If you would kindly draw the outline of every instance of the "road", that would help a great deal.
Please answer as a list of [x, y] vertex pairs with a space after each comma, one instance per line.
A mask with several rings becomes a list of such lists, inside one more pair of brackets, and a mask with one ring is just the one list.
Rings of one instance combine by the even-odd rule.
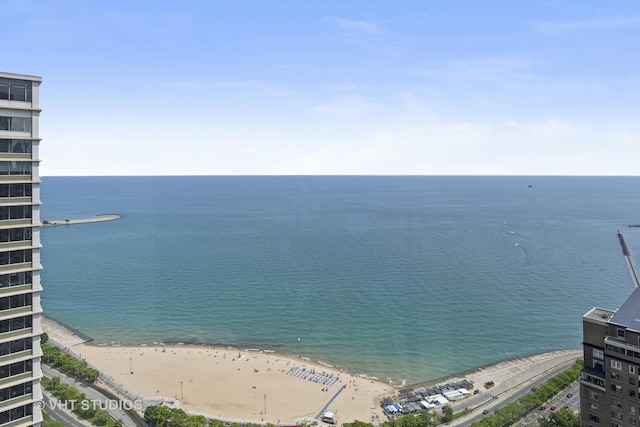
[[52, 420], [62, 422], [65, 426], [78, 427], [83, 427], [90, 426], [90, 424], [86, 422], [80, 420], [73, 414], [61, 408], [54, 403], [55, 400], [53, 400], [49, 397], [49, 393], [45, 391], [43, 394], [43, 400], [44, 406], [43, 411], [47, 413], [51, 418]]
[[[99, 391], [60, 372], [48, 366], [43, 364], [42, 369], [44, 375], [50, 378], [54, 376], [60, 377], [61, 383], [70, 385], [84, 393], [87, 399], [94, 402], [108, 410], [111, 416], [115, 419], [122, 419], [124, 427], [138, 427], [139, 425], [131, 418], [127, 412], [122, 409], [123, 403], [111, 399]], [[48, 405], [46, 409], [49, 414], [52, 406]], [[127, 405], [133, 405], [136, 403], [130, 402], [123, 402]], [[81, 426], [89, 424], [73, 424]], [[58, 413], [64, 413], [64, 411], [55, 411]], [[78, 422], [77, 417], [75, 422]]]
[[[468, 426], [486, 416], [481, 411], [486, 410], [489, 414], [498, 408], [503, 407], [512, 402], [516, 401], [526, 394], [531, 391], [531, 388], [539, 386], [555, 375], [571, 367], [576, 359], [570, 359], [560, 364], [550, 367], [545, 370], [543, 374], [538, 376], [533, 380], [527, 380], [515, 385], [509, 389], [496, 394], [493, 399], [490, 398], [491, 394], [491, 390], [483, 390], [480, 395], [471, 397], [465, 405], [473, 409], [470, 415], [458, 418], [447, 424], [451, 426]], [[483, 401], [485, 402], [479, 405], [474, 404], [474, 400], [479, 402]], [[463, 409], [458, 407], [453, 409], [457, 411]], [[572, 394], [577, 395], [577, 393]]]

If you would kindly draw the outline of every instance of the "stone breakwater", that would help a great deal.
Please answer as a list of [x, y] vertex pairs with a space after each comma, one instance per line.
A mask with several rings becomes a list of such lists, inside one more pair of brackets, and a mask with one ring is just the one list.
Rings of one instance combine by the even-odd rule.
[[65, 225], [80, 224], [102, 222], [116, 220], [124, 218], [119, 214], [102, 214], [95, 217], [78, 219], [69, 219], [61, 220], [43, 221], [41, 225], [44, 227]]

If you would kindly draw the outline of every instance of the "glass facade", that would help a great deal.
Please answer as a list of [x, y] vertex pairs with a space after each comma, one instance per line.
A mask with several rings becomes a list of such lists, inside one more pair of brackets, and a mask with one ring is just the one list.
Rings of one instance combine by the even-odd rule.
[[32, 154], [32, 140], [10, 139], [0, 139], [0, 153], [7, 153]]
[[0, 184], [0, 197], [28, 197], [32, 196], [32, 184], [28, 183], [23, 184]]
[[0, 161], [0, 175], [31, 175], [32, 171], [32, 163], [25, 161]]
[[31, 132], [32, 128], [32, 120], [31, 118], [0, 116], [0, 131], [8, 131], [27, 132]]
[[38, 103], [38, 94], [41, 78], [0, 72], [0, 195], [0, 291], [0, 332], [5, 342], [0, 343], [0, 379], [7, 379], [0, 387], [0, 426], [10, 423], [15, 425], [34, 426], [40, 425], [42, 418], [39, 407], [34, 407], [34, 401], [42, 399], [40, 387], [40, 350], [38, 337], [42, 330], [40, 322], [40, 272], [39, 253], [40, 242], [38, 230], [39, 214], [38, 146], [39, 140], [37, 118], [40, 114]]
[[30, 81], [21, 80], [5, 78], [0, 78], [0, 99], [31, 102], [32, 100], [32, 82]]
[[0, 412], [0, 424], [2, 424], [22, 419], [23, 418], [31, 416], [33, 409], [32, 404], [22, 406], [6, 411]]
[[26, 294], [14, 295], [7, 297], [0, 298], [0, 311], [17, 308], [26, 307], [32, 305], [32, 295], [29, 293]]
[[22, 272], [9, 274], [0, 275], [0, 288], [16, 286], [19, 286], [27, 284], [32, 284], [33, 279], [33, 275], [31, 271]]
[[27, 372], [31, 372], [33, 368], [32, 360], [25, 360], [27, 361], [22, 361], [11, 364], [10, 365], [0, 366], [0, 379], [9, 377], [21, 374]]
[[32, 237], [32, 231], [30, 227], [22, 227], [24, 228], [4, 229], [0, 229], [0, 243], [14, 242], [19, 241], [30, 241]]
[[5, 265], [26, 263], [32, 261], [32, 249], [26, 250], [19, 250], [4, 252], [0, 252], [0, 265]]

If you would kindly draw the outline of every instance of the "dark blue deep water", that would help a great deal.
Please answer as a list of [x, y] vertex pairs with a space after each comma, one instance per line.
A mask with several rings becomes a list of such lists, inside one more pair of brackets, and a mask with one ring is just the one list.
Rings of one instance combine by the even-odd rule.
[[621, 229], [633, 255], [640, 256], [640, 228], [628, 228], [628, 224], [640, 224], [640, 177], [44, 177], [42, 181], [42, 220], [77, 219], [111, 212], [125, 215], [118, 221], [46, 228], [42, 230], [43, 304], [46, 314], [104, 342], [117, 341], [127, 343], [174, 342], [221, 343], [299, 353], [361, 373], [411, 382], [434, 378], [498, 360], [554, 349], [581, 347], [581, 316], [594, 306], [617, 308], [633, 290], [615, 231]]

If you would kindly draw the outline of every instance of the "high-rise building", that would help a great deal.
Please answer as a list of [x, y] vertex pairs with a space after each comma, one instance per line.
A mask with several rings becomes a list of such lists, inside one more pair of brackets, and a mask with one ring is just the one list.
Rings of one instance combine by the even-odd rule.
[[583, 332], [584, 366], [581, 379], [580, 396], [581, 425], [585, 427], [590, 426], [623, 427], [640, 425], [640, 288], [638, 287], [617, 311], [594, 308], [583, 316]]
[[39, 164], [39, 86], [42, 78], [31, 76], [0, 72], [0, 426], [38, 426], [42, 420], [39, 401], [42, 401], [40, 359], [42, 354], [40, 343], [41, 328], [40, 321], [42, 310], [40, 302], [41, 285], [40, 280], [40, 187]]

